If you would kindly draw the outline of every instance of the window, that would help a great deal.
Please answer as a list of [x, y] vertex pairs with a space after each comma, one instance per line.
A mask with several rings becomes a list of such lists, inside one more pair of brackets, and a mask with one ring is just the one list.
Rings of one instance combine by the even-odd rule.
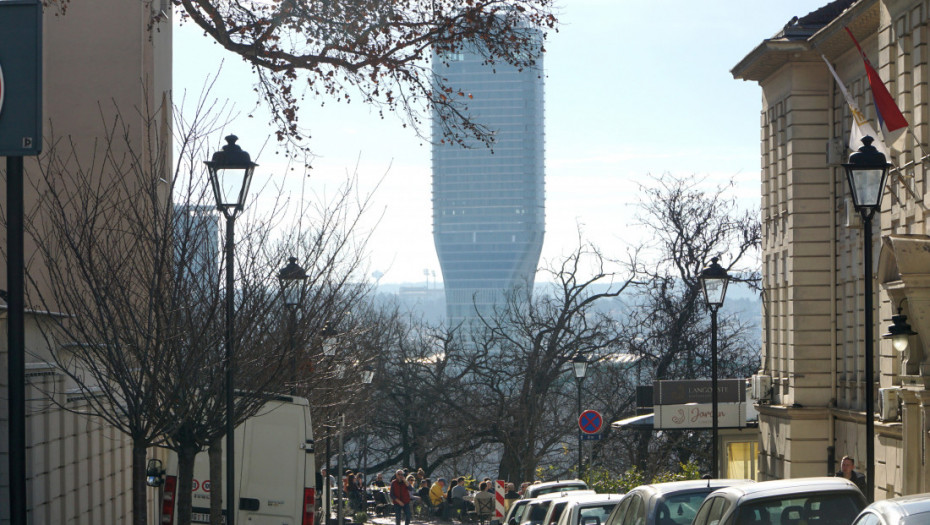
[[645, 521], [645, 506], [641, 495], [637, 494], [630, 495], [630, 505], [622, 521], [622, 525], [644, 525]]
[[743, 442], [730, 442], [726, 444], [726, 477], [733, 479], [750, 479], [757, 480], [757, 474], [758, 442], [754, 440]]

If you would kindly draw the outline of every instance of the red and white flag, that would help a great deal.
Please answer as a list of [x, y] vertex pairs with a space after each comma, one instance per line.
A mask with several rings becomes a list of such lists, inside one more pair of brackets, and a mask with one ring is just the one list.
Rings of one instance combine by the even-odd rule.
[[885, 143], [889, 148], [907, 130], [908, 123], [891, 95], [850, 30], [846, 26], [846, 30], [862, 56], [873, 97], [877, 115]]
[[871, 136], [875, 141], [873, 145], [887, 157], [889, 153], [883, 142], [865, 116], [860, 110], [857, 103], [848, 91], [846, 87], [830, 63], [825, 56], [821, 55], [828, 68], [833, 76], [849, 107], [853, 118], [848, 145], [852, 151], [857, 151], [862, 145], [862, 138], [866, 136]]

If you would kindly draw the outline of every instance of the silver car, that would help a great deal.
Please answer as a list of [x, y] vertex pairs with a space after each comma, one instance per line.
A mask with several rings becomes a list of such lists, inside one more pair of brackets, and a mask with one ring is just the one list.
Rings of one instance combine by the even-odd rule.
[[879, 501], [871, 504], [862, 511], [852, 525], [921, 525], [930, 523], [930, 494], [918, 494]]
[[751, 484], [753, 480], [737, 479], [706, 479], [663, 483], [638, 486], [627, 493], [607, 519], [606, 525], [690, 525], [698, 509], [706, 496], [718, 489], [734, 485]]
[[697, 513], [692, 525], [848, 525], [866, 505], [865, 497], [854, 484], [846, 479], [834, 477], [813, 477], [762, 482], [720, 489], [707, 496]]

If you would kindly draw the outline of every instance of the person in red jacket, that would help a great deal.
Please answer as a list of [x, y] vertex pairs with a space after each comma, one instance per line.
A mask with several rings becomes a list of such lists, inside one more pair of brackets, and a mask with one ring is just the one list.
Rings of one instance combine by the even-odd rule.
[[402, 511], [405, 518], [405, 525], [410, 525], [411, 515], [411, 497], [405, 479], [403, 470], [397, 470], [394, 478], [391, 483], [390, 490], [390, 496], [394, 505], [395, 517], [395, 524], [400, 525]]

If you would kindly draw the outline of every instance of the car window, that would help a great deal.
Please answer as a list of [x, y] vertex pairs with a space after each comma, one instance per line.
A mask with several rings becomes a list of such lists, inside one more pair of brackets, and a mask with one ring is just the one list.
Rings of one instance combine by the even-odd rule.
[[726, 512], [730, 505], [728, 499], [721, 497], [714, 499], [710, 512], [708, 516], [707, 525], [718, 525], [721, 519]]
[[845, 525], [852, 522], [861, 509], [861, 501], [850, 493], [816, 493], [803, 495], [793, 494], [785, 497], [751, 501], [741, 504], [735, 525], [775, 524], [786, 525], [799, 525], [816, 523], [818, 525]]
[[519, 500], [513, 503], [514, 507], [510, 519], [517, 523], [521, 522], [523, 514], [525, 511], [530, 500]]
[[859, 517], [854, 523], [853, 525], [883, 525], [881, 520], [875, 513], [870, 512], [860, 515]]
[[621, 524], [624, 516], [630, 505], [631, 497], [627, 496], [622, 499], [615, 510], [612, 512], [608, 518], [607, 525], [617, 525]]
[[585, 523], [585, 518], [587, 518], [587, 523], [591, 523], [591, 520], [596, 518], [595, 525], [604, 524], [613, 509], [617, 506], [615, 503], [608, 504], [580, 507], [578, 513], [579, 515], [577, 525]]
[[930, 522], [930, 512], [919, 512], [921, 513], [912, 514], [908, 516], [902, 521], [902, 525], [925, 525]]
[[713, 490], [709, 488], [704, 491], [679, 494], [673, 494], [667, 495], [658, 502], [656, 508], [656, 521], [657, 525], [690, 525], [694, 519], [699, 508], [708, 494]]
[[642, 496], [638, 494], [634, 494], [630, 496], [630, 505], [625, 514], [621, 525], [645, 525], [645, 506]]
[[521, 523], [541, 524], [544, 520], [546, 516], [550, 502], [541, 502], [528, 505], [528, 509], [525, 513]]
[[548, 525], [552, 525], [557, 523], [563, 511], [567, 504], [567, 502], [560, 502], [555, 504], [554, 504], [549, 516]]
[[708, 522], [710, 511], [713, 505], [713, 503], [717, 498], [711, 498], [713, 499], [706, 500], [701, 506], [693, 521], [693, 525], [706, 525]]

